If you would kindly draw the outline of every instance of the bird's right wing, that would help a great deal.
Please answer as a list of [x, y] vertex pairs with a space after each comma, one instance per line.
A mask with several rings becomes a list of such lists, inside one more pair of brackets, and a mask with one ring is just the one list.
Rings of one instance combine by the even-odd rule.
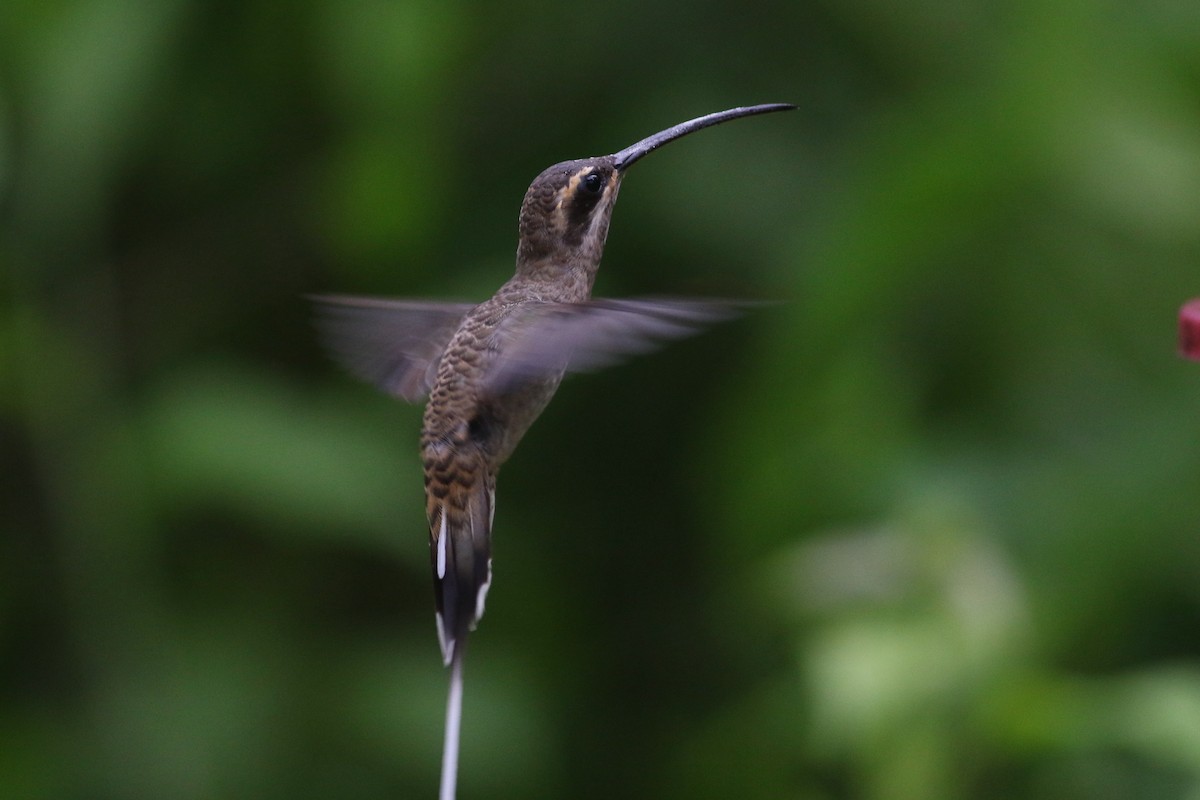
[[328, 295], [310, 297], [318, 310], [317, 325], [324, 343], [334, 359], [355, 376], [375, 385], [387, 393], [417, 403], [429, 392], [441, 354], [464, 316], [473, 308], [473, 304], [428, 302]]
[[627, 300], [595, 299], [579, 303], [535, 303], [506, 320], [496, 334], [499, 354], [485, 379], [489, 394], [504, 394], [526, 383], [564, 372], [593, 371], [619, 362], [628, 357], [652, 351], [663, 342], [686, 337], [714, 323], [731, 319], [753, 304], [739, 301], [688, 299], [645, 299]]

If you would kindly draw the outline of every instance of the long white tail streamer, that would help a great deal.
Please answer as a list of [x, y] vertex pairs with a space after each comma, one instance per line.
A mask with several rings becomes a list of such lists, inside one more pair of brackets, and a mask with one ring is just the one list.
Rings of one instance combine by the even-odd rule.
[[447, 702], [443, 756], [441, 779], [440, 800], [455, 800], [462, 707], [463, 681], [463, 659], [461, 652], [452, 659], [449, 690]]

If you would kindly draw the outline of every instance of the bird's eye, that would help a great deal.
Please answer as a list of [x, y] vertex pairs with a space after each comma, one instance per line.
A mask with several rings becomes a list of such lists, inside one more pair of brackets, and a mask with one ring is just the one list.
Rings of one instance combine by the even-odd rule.
[[597, 172], [592, 172], [583, 178], [582, 183], [584, 189], [589, 192], [594, 193], [598, 193], [602, 188], [604, 184], [603, 178]]

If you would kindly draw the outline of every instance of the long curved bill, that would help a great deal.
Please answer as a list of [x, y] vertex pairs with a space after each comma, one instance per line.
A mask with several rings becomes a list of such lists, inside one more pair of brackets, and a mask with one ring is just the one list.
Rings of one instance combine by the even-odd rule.
[[713, 113], [684, 122], [654, 134], [614, 154], [614, 163], [617, 170], [623, 170], [636, 161], [664, 144], [682, 137], [695, 131], [731, 120], [754, 115], [796, 109], [793, 104], [774, 103], [735, 108]]

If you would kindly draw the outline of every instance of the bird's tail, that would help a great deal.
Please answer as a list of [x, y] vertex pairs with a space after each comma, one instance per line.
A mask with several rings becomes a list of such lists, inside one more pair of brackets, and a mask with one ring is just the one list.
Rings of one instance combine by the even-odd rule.
[[459, 474], [458, 480], [438, 481], [436, 474], [430, 485], [428, 513], [431, 537], [431, 560], [433, 569], [437, 610], [437, 627], [444, 660], [450, 667], [450, 682], [447, 702], [440, 796], [440, 800], [454, 800], [455, 795], [462, 710], [463, 666], [467, 636], [483, 613], [486, 595], [491, 579], [490, 533], [494, 504], [494, 479], [482, 469], [473, 473]]
[[429, 517], [431, 540], [431, 563], [434, 577], [438, 632], [444, 661], [448, 666], [453, 664], [456, 651], [482, 615], [491, 578], [491, 527], [494, 504], [494, 480], [490, 475], [477, 473], [467, 485], [453, 480], [443, 486], [448, 490], [439, 498], [435, 492], [430, 492]]

